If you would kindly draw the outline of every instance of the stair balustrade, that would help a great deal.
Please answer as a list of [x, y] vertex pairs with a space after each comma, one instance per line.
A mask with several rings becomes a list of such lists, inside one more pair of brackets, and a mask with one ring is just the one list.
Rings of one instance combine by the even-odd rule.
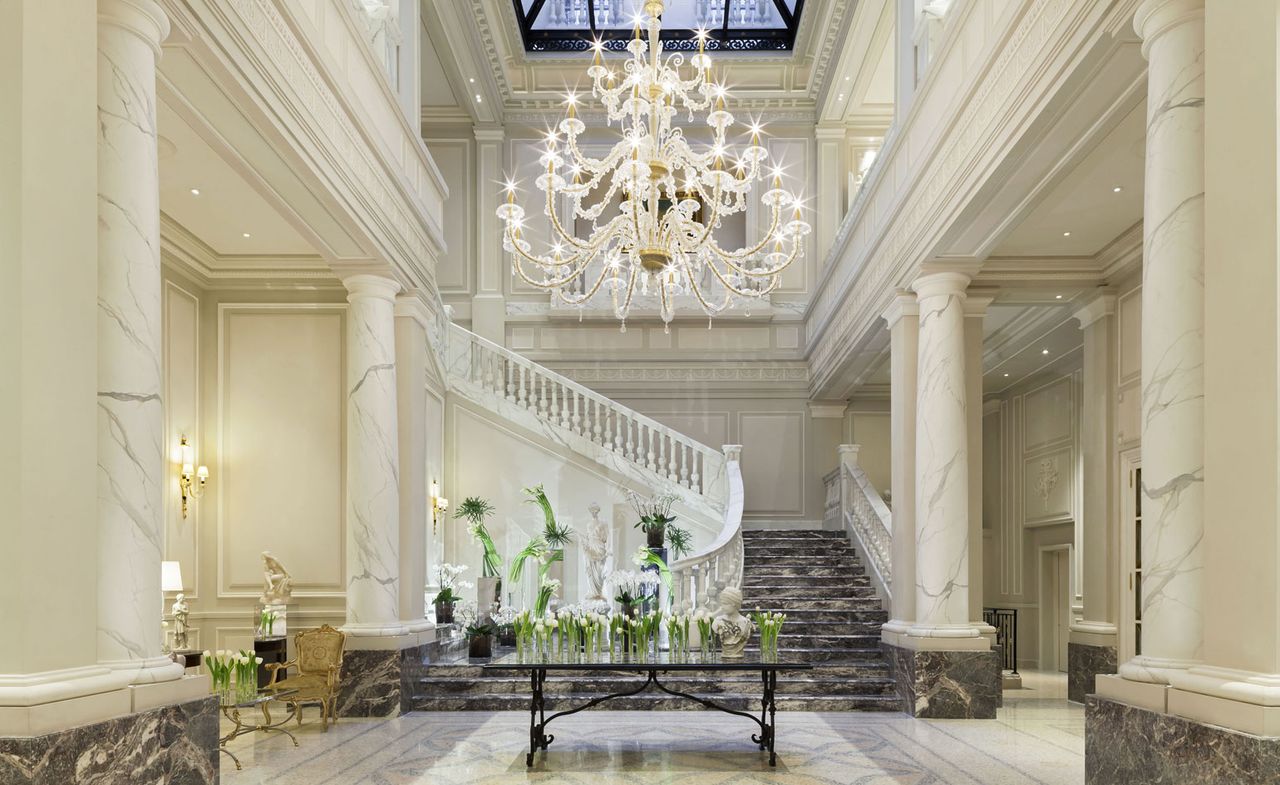
[[840, 528], [846, 531], [865, 557], [874, 583], [886, 601], [892, 597], [892, 515], [888, 506], [857, 461], [858, 445], [840, 445], [841, 460], [839, 468], [825, 477], [827, 500], [825, 516], [836, 518]]
[[744, 503], [744, 488], [740, 469], [741, 445], [725, 445], [724, 450], [726, 487], [727, 492], [723, 528], [711, 546], [687, 558], [677, 560], [670, 565], [673, 579], [672, 598], [675, 607], [690, 612], [701, 610], [713, 611], [717, 607], [719, 594], [726, 587], [740, 588], [742, 584], [744, 553], [741, 523]]

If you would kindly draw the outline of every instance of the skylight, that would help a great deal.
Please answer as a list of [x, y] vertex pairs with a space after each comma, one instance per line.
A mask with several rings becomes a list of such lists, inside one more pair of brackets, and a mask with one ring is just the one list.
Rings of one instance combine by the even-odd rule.
[[[706, 48], [710, 50], [750, 51], [788, 51], [792, 48], [804, 0], [668, 0], [668, 7], [662, 18], [664, 46], [670, 50], [695, 50], [694, 30], [706, 29], [710, 36]], [[633, 35], [634, 20], [643, 0], [513, 0], [526, 52], [585, 51], [598, 36], [610, 50], [622, 50]]]

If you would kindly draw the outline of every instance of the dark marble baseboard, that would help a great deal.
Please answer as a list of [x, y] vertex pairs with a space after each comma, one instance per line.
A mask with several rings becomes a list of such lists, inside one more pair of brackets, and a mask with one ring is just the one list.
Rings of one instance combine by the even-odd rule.
[[1280, 739], [1254, 736], [1128, 705], [1091, 695], [1086, 701], [1086, 785], [1273, 785], [1280, 781]]
[[393, 717], [410, 711], [416, 684], [425, 674], [428, 644], [397, 650], [357, 650], [344, 652], [340, 691], [337, 703], [338, 717]]
[[213, 785], [219, 781], [219, 726], [217, 698], [208, 697], [191, 702], [164, 707], [33, 738], [0, 738], [0, 785], [103, 785], [118, 783], [147, 783], [151, 785]]
[[920, 718], [947, 719], [993, 719], [1001, 702], [1002, 688], [999, 654], [995, 651], [918, 651], [881, 643], [888, 659], [903, 711]]
[[1098, 646], [1068, 642], [1068, 700], [1084, 704], [1086, 696], [1095, 692], [1095, 677], [1100, 674], [1115, 674], [1118, 668], [1116, 647]]

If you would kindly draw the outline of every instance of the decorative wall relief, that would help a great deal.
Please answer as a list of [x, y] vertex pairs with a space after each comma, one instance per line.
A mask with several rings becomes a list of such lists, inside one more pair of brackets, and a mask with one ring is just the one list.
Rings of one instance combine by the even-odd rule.
[[1040, 461], [1039, 471], [1035, 481], [1035, 488], [1041, 499], [1044, 511], [1048, 512], [1050, 498], [1059, 481], [1059, 475], [1056, 458], [1050, 457]]

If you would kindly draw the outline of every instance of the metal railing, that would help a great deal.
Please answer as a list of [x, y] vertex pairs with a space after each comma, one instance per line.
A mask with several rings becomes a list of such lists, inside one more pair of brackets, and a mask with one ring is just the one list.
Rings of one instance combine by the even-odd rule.
[[983, 608], [983, 621], [997, 630], [997, 647], [1001, 651], [1002, 663], [1002, 669], [1017, 674], [1017, 609], [1001, 608]]

